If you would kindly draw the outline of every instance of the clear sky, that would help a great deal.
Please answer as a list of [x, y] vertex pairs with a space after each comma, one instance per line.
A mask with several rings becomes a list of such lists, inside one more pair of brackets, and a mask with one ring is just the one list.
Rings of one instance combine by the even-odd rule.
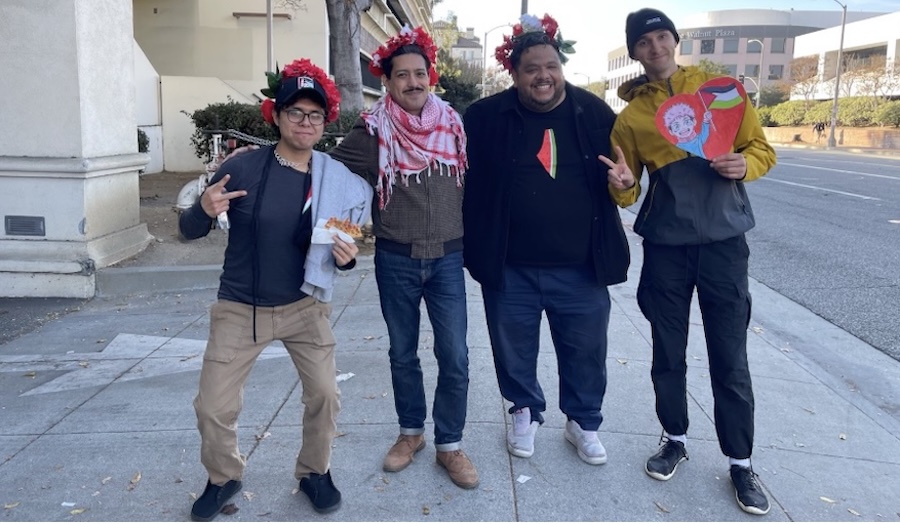
[[[538, 16], [548, 13], [557, 20], [564, 38], [576, 41], [575, 51], [564, 68], [567, 79], [576, 84], [586, 83], [587, 76], [594, 81], [606, 76], [606, 57], [608, 52], [625, 43], [625, 20], [628, 13], [642, 7], [652, 7], [664, 11], [679, 26], [679, 20], [692, 14], [716, 10], [757, 8], [762, 9], [834, 11], [840, 12], [842, 7], [834, 0], [655, 0], [648, 2], [621, 0], [527, 0], [528, 12]], [[499, 25], [516, 23], [521, 12], [522, 0], [443, 0], [434, 9], [434, 20], [447, 19], [451, 13], [456, 15], [459, 28], [464, 31], [469, 27], [475, 28], [475, 35], [484, 40], [486, 31], [490, 31], [487, 37], [488, 64], [494, 64], [493, 51], [501, 43], [503, 34], [511, 34], [511, 29], [507, 27], [491, 30]], [[840, 0], [852, 11], [892, 12], [900, 10], [900, 0], [870, 0], [866, 1]]]

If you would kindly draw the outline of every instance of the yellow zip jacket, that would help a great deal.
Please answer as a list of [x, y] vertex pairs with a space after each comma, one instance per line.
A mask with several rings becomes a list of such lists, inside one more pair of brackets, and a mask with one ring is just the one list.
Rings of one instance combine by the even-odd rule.
[[746, 98], [744, 115], [731, 151], [743, 154], [747, 164], [747, 174], [741, 182], [724, 178], [711, 168], [708, 160], [692, 155], [670, 143], [656, 128], [655, 117], [657, 110], [669, 97], [683, 93], [693, 94], [706, 81], [719, 76], [704, 72], [693, 66], [681, 67], [668, 79], [649, 83], [644, 75], [619, 87], [618, 95], [629, 104], [618, 116], [611, 135], [612, 143], [621, 147], [627, 164], [638, 181], [631, 189], [620, 191], [610, 187], [609, 192], [618, 205], [625, 207], [636, 202], [640, 194], [640, 179], [645, 167], [650, 176], [649, 189], [634, 225], [634, 230], [650, 242], [666, 245], [691, 245], [723, 240], [745, 232], [756, 224], [743, 183], [764, 176], [776, 164], [776, 154], [766, 139], [752, 104]]

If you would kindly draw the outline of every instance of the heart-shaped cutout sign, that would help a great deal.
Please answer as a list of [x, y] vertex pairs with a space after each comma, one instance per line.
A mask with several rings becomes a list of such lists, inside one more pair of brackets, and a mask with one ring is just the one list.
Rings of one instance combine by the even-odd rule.
[[660, 106], [655, 117], [657, 129], [670, 143], [696, 156], [711, 159], [731, 151], [744, 114], [746, 94], [742, 84], [732, 77], [719, 77], [706, 82], [693, 94], [681, 94], [673, 96]]

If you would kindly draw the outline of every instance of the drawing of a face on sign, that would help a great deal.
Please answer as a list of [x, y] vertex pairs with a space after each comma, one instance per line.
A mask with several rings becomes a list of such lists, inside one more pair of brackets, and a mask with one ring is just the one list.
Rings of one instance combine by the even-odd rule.
[[693, 94], [679, 94], [668, 99], [658, 110], [656, 116], [656, 125], [661, 134], [673, 145], [693, 155], [709, 159], [730, 152], [743, 117], [745, 101], [745, 92], [742, 85], [732, 77], [722, 77], [707, 81]]

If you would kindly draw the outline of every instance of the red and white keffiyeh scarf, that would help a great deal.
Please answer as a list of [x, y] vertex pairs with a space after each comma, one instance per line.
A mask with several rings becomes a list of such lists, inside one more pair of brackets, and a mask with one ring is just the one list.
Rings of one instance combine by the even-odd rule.
[[445, 165], [450, 176], [456, 176], [458, 187], [462, 187], [462, 178], [467, 168], [466, 139], [460, 115], [446, 102], [430, 92], [420, 116], [412, 115], [401, 108], [388, 93], [368, 111], [361, 115], [366, 124], [369, 135], [378, 136], [379, 146], [379, 177], [375, 189], [379, 196], [379, 207], [383, 210], [389, 201], [398, 173], [402, 183], [408, 186], [408, 176], [417, 175], [427, 169], [429, 177], [434, 167], [442, 174]]

